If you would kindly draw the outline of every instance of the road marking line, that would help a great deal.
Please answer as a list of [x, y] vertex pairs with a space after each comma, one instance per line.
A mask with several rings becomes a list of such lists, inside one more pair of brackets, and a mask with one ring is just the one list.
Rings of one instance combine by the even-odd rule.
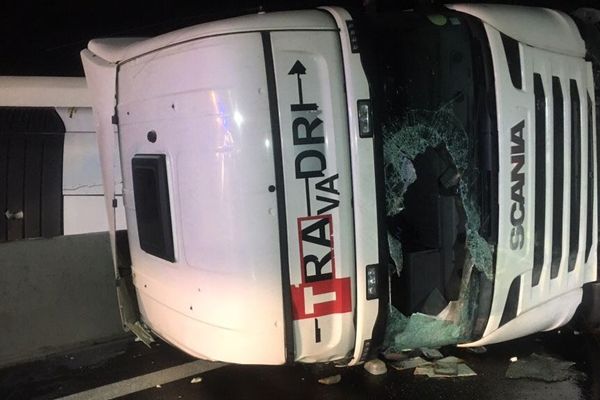
[[192, 362], [150, 373], [81, 392], [63, 397], [57, 400], [109, 400], [137, 392], [168, 383], [225, 366], [227, 364], [216, 362], [211, 362], [202, 360], [198, 360]]

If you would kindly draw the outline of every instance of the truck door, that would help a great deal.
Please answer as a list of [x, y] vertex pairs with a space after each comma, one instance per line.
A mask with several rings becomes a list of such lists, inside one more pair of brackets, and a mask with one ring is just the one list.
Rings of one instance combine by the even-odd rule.
[[[285, 196], [287, 233], [296, 360], [305, 362], [340, 359], [353, 350], [355, 335], [353, 316], [355, 297], [355, 275], [354, 226], [352, 208], [350, 151], [343, 65], [338, 31], [272, 32], [266, 37], [271, 47], [280, 127]], [[265, 56], [268, 66], [270, 54], [268, 45]]]

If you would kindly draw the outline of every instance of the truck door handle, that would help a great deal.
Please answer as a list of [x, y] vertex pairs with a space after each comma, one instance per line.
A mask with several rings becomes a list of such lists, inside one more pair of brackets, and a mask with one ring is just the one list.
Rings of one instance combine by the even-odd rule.
[[4, 214], [7, 219], [10, 220], [22, 220], [24, 216], [24, 214], [22, 210], [17, 211], [13, 212], [10, 210], [6, 210], [5, 214]]

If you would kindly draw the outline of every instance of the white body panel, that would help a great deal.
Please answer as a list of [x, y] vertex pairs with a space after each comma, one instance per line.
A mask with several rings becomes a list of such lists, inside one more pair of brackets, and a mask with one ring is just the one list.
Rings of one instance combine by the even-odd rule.
[[[208, 38], [178, 45], [124, 64], [120, 66], [118, 93], [119, 136], [123, 171], [123, 186], [135, 283], [143, 319], [156, 333], [180, 348], [198, 357], [240, 363], [280, 364], [285, 362], [283, 328], [284, 324], [278, 236], [276, 195], [267, 190], [274, 181], [274, 166], [264, 62], [256, 55], [262, 53], [260, 35], [255, 33]], [[171, 263], [144, 252], [139, 246], [130, 161], [137, 154], [166, 154], [170, 202], [176, 262]], [[146, 141], [146, 133], [151, 130], [157, 131], [157, 143]]]
[[[525, 311], [516, 318], [508, 322], [504, 325], [484, 336], [481, 340], [461, 346], [462, 347], [473, 347], [486, 345], [510, 340], [537, 332], [549, 330], [557, 328], [565, 324], [573, 317], [574, 309], [581, 301], [582, 293], [582, 289], [577, 289], [550, 299], [542, 303], [535, 308]], [[551, 314], [552, 318], [547, 317]]]
[[88, 46], [89, 50], [103, 59], [112, 63], [123, 62], [164, 48], [202, 38], [248, 32], [290, 30], [319, 30], [332, 28], [331, 19], [326, 13], [315, 12], [314, 10], [299, 10], [290, 12], [261, 13], [211, 22], [193, 26], [158, 36], [149, 40], [143, 40], [139, 38], [117, 38], [92, 40]]
[[84, 78], [70, 77], [28, 77], [0, 76], [0, 106], [23, 107], [90, 107], [92, 102]]
[[[563, 14], [549, 10], [525, 9], [523, 15], [535, 15], [534, 19], [542, 29], [533, 29], [531, 35], [525, 36], [531, 30], [516, 29], [521, 17], [521, 8], [486, 6], [461, 6], [452, 7], [484, 18], [484, 24], [490, 43], [494, 69], [498, 127], [499, 191], [499, 229], [493, 300], [489, 319], [482, 339], [465, 346], [478, 346], [512, 339], [539, 331], [552, 329], [565, 324], [570, 320], [580, 303], [583, 284], [597, 279], [597, 240], [592, 240], [588, 258], [584, 261], [586, 250], [586, 224], [588, 213], [592, 213], [591, 238], [597, 238], [597, 195], [591, 205], [587, 205], [588, 189], [597, 192], [598, 178], [594, 172], [594, 188], [587, 188], [588, 164], [588, 145], [592, 146], [595, 154], [595, 143], [588, 144], [588, 92], [593, 102], [594, 86], [591, 65], [581, 57], [585, 52], [585, 47], [571, 19]], [[542, 206], [535, 204], [536, 150], [534, 74], [540, 75], [545, 95], [545, 176], [546, 184], [543, 195], [545, 199], [543, 261], [539, 283], [533, 282], [534, 255], [534, 232], [536, 208]], [[574, 190], [580, 191], [577, 258], [573, 266], [569, 266], [570, 215], [573, 174], [571, 170], [571, 111], [569, 80], [575, 80], [579, 90], [581, 122], [581, 185]], [[525, 148], [523, 168], [525, 183], [522, 193], [524, 197], [523, 246], [511, 246], [515, 227], [512, 223], [514, 196], [511, 186], [515, 166], [511, 152], [515, 145], [511, 140], [511, 132], [522, 120], [524, 124], [522, 132]], [[506, 27], [504, 33], [541, 46], [545, 49], [519, 44], [522, 82], [522, 89], [515, 88], [511, 80], [507, 59], [500, 33], [495, 27]], [[554, 149], [553, 90], [553, 77], [560, 79], [564, 101], [564, 147]], [[551, 277], [553, 210], [557, 207], [562, 211], [562, 257], [557, 275]], [[564, 163], [563, 202], [559, 205], [553, 204], [553, 154], [557, 150], [563, 152]], [[516, 317], [502, 326], [501, 321], [508, 299], [511, 285], [515, 279], [520, 279]], [[558, 19], [562, 22], [555, 27], [551, 24]], [[594, 168], [597, 172], [597, 160], [594, 156]], [[542, 41], [543, 36], [553, 41]], [[548, 50], [560, 50], [562, 54]], [[571, 45], [568, 51], [563, 47]]]
[[[67, 196], [63, 196], [64, 212], [64, 235], [71, 235], [82, 234], [94, 232], [104, 232], [108, 231], [108, 224], [105, 211], [105, 203], [103, 195], [83, 195]], [[121, 204], [116, 213], [117, 223], [118, 229], [125, 229], [125, 211]]]
[[[272, 34], [272, 40], [281, 129], [287, 216], [290, 275], [294, 316], [294, 335], [297, 361], [305, 362], [328, 361], [345, 357], [354, 344], [353, 310], [355, 302], [352, 284], [355, 272], [354, 233], [348, 133], [343, 73], [338, 33], [334, 31], [320, 32], [276, 32]], [[305, 74], [299, 76], [289, 73], [297, 61], [306, 68]], [[294, 111], [293, 107], [301, 103], [314, 105], [315, 109]], [[308, 237], [324, 239], [321, 244], [311, 243]], [[295, 143], [295, 135], [302, 140], [320, 143]], [[314, 172], [315, 177], [305, 178], [300, 176]], [[301, 84], [302, 101], [298, 98]], [[319, 225], [325, 232], [319, 233]], [[329, 279], [325, 274], [334, 274]]]
[[[104, 192], [98, 147], [91, 107], [81, 108], [70, 107], [72, 108], [58, 108], [57, 111], [64, 123], [66, 131], [64, 142], [63, 167], [63, 215], [64, 225], [63, 230], [65, 235], [79, 234], [95, 232], [108, 231], [108, 224], [104, 207]], [[122, 202], [119, 202], [116, 211], [116, 229], [125, 229], [125, 214]]]
[[381, 305], [379, 299], [367, 300], [366, 291], [366, 266], [379, 264], [379, 254], [377, 214], [376, 193], [374, 174], [375, 169], [374, 162], [373, 138], [361, 138], [359, 134], [359, 125], [356, 105], [359, 100], [370, 99], [368, 83], [361, 64], [360, 55], [352, 52], [349, 33], [346, 22], [352, 19], [346, 10], [335, 7], [325, 7], [324, 9], [331, 13], [340, 29], [340, 42], [343, 56], [348, 116], [348, 126], [350, 142], [350, 154], [352, 181], [354, 224], [356, 268], [356, 283], [355, 324], [356, 336], [354, 350], [350, 366], [359, 363], [365, 353], [370, 350], [364, 346], [366, 341], [370, 341], [375, 323]]
[[490, 4], [454, 4], [447, 7], [472, 15], [480, 19], [489, 26], [521, 42], [540, 49], [548, 50], [552, 52], [581, 58], [585, 56], [585, 44], [573, 19], [563, 12], [546, 8]]
[[115, 268], [115, 276], [119, 277], [116, 268], [116, 246], [115, 241], [116, 225], [116, 214], [113, 202], [117, 194], [116, 188], [122, 174], [118, 154], [117, 135], [112, 123], [112, 118], [116, 104], [115, 94], [116, 90], [116, 65], [109, 63], [94, 55], [86, 49], [81, 52], [82, 62], [86, 75], [86, 81], [89, 89], [92, 94], [94, 118], [98, 144], [104, 191], [105, 209], [107, 214], [108, 228], [113, 256], [113, 261]]
[[[91, 125], [74, 130], [70, 126], [66, 125], [63, 164], [63, 193], [67, 195], [101, 195], [103, 191], [98, 149], [95, 134], [93, 130], [93, 122], [90, 121]], [[91, 118], [91, 108], [86, 110], [78, 110], [77, 114], [81, 114], [81, 111], [88, 111]], [[65, 118], [69, 121], [68, 113], [64, 118], [62, 113], [60, 113], [64, 122]]]

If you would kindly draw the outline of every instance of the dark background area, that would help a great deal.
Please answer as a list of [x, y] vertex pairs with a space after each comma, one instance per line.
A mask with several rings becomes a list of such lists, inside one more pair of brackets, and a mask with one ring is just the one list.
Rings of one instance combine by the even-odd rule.
[[[79, 53], [91, 38], [129, 36], [152, 36], [183, 27], [212, 20], [262, 11], [309, 8], [321, 5], [342, 5], [356, 11], [364, 10], [366, 1], [370, 7], [383, 11], [424, 6], [431, 3], [425, 1], [389, 0], [294, 0], [192, 1], [181, 2], [164, 0], [142, 3], [112, 0], [66, 1], [26, 1], [1, 2], [0, 21], [0, 75], [83, 76]], [[556, 0], [521, 0], [517, 1], [494, 1], [494, 3], [519, 4], [548, 7], [571, 11], [579, 7], [591, 7], [600, 8], [600, 2], [591, 0], [560, 1]]]

